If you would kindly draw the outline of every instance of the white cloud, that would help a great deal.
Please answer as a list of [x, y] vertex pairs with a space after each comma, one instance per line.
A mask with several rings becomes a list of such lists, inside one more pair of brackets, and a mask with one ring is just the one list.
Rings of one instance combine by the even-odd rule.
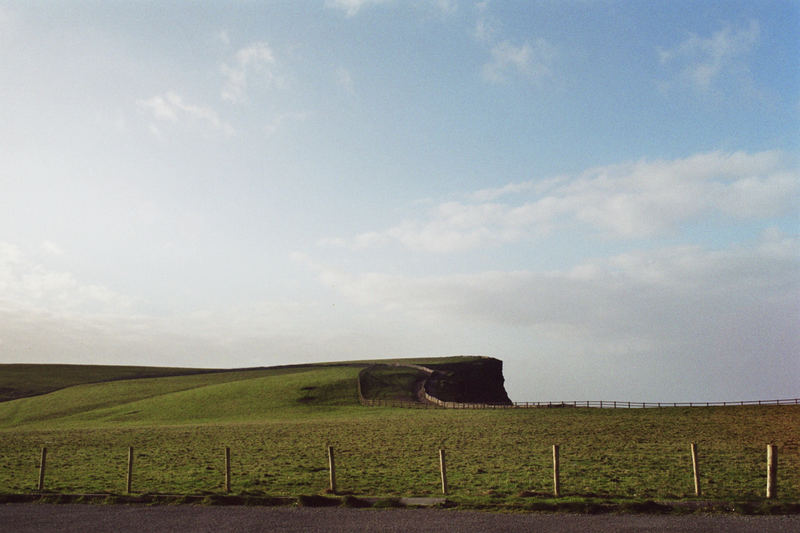
[[[526, 360], [538, 368], [552, 367], [560, 382], [549, 386], [536, 371], [527, 381], [527, 398], [556, 398], [581, 399], [587, 390], [654, 401], [669, 400], [708, 399], [744, 399], [759, 395], [788, 394], [800, 376], [796, 355], [800, 347], [800, 333], [795, 325], [800, 311], [800, 241], [772, 230], [759, 245], [718, 250], [687, 246], [633, 252], [588, 261], [560, 271], [499, 271], [440, 276], [416, 276], [375, 273], [355, 274], [316, 265], [321, 283], [376, 317], [389, 316], [418, 323], [417, 335], [424, 334], [452, 350], [464, 347], [500, 354], [508, 366], [523, 367]], [[574, 375], [581, 376], [571, 388], [563, 386]], [[436, 335], [426, 331], [425, 324], [435, 325]], [[752, 380], [763, 369], [765, 379]], [[674, 384], [666, 390], [663, 385], [664, 379]], [[746, 397], [730, 397], [731, 390]], [[493, 336], [481, 342], [480, 335]]]
[[[658, 324], [656, 317], [674, 312], [668, 319], [675, 324], [659, 324], [657, 328], [640, 330], [648, 336], [661, 336], [663, 340], [696, 320], [707, 321], [697, 316], [707, 312], [717, 316], [741, 311], [742, 305], [726, 305], [724, 301], [780, 302], [788, 312], [800, 299], [800, 280], [797, 275], [800, 264], [800, 240], [769, 233], [765, 241], [755, 246], [716, 251], [694, 246], [673, 247], [652, 251], [637, 251], [585, 262], [563, 271], [547, 272], [526, 271], [492, 272], [434, 277], [418, 277], [373, 273], [355, 275], [307, 263], [319, 272], [320, 280], [358, 304], [411, 313], [422, 313], [438, 319], [475, 319], [483, 322], [514, 323], [525, 325], [560, 323], [571, 327], [613, 331], [627, 330], [652, 318], [652, 325]], [[689, 317], [677, 310], [685, 309]]]
[[217, 32], [215, 36], [217, 40], [225, 46], [229, 46], [231, 43], [229, 33], [227, 29], [222, 29]]
[[51, 241], [47, 240], [41, 243], [41, 249], [48, 254], [55, 256], [59, 256], [64, 254], [63, 249], [57, 244]]
[[492, 201], [504, 196], [517, 194], [537, 189], [542, 189], [541, 184], [531, 181], [527, 182], [515, 183], [510, 183], [504, 186], [497, 188], [492, 188], [484, 189], [474, 192], [470, 196], [473, 200], [482, 201]]
[[16, 32], [17, 22], [17, 13], [7, 6], [0, 5], [0, 43], [11, 37]]
[[19, 362], [105, 364], [134, 364], [229, 368], [365, 358], [376, 355], [392, 333], [366, 333], [358, 326], [360, 318], [349, 315], [330, 315], [331, 305], [312, 302], [282, 301], [257, 302], [232, 308], [215, 308], [211, 311], [196, 311], [177, 315], [157, 316], [140, 315], [111, 306], [76, 309], [72, 306], [54, 305], [52, 299], [32, 305], [0, 298], [0, 363]]
[[[0, 302], [17, 308], [69, 313], [78, 312], [113, 311], [126, 310], [131, 304], [131, 300], [101, 285], [81, 282], [70, 273], [51, 269], [36, 260], [13, 244], [0, 242]], [[46, 240], [41, 247], [46, 255], [61, 254], [61, 248]]]
[[279, 301], [256, 302], [232, 308], [215, 307], [212, 311], [186, 312], [174, 315], [141, 315], [134, 310], [132, 300], [101, 285], [83, 282], [70, 273], [50, 268], [39, 261], [39, 257], [13, 244], [0, 241], [0, 362], [51, 362], [64, 363], [182, 365], [196, 367], [234, 367], [319, 361], [325, 357], [341, 360], [351, 357], [354, 349], [358, 350], [364, 336], [351, 329], [350, 316], [337, 318], [326, 315], [330, 307], [316, 302]]
[[373, 5], [385, 3], [388, 0], [327, 0], [325, 4], [329, 7], [336, 8], [344, 11], [348, 17], [353, 17], [359, 12], [361, 8], [369, 5]]
[[492, 83], [505, 83], [514, 73], [530, 80], [540, 80], [551, 75], [551, 67], [555, 56], [556, 48], [544, 39], [539, 38], [533, 44], [526, 42], [518, 46], [508, 41], [504, 41], [494, 45], [491, 50], [492, 60], [483, 66], [482, 74], [484, 79]]
[[281, 77], [275, 71], [276, 61], [273, 51], [266, 42], [255, 42], [237, 51], [231, 64], [222, 64], [222, 72], [226, 78], [221, 94], [222, 99], [234, 103], [241, 103], [247, 100], [248, 85], [252, 83], [253, 77], [257, 76], [260, 81], [268, 86], [279, 85], [283, 82]]
[[498, 19], [490, 14], [488, 2], [479, 2], [474, 5], [478, 16], [472, 33], [475, 40], [486, 46], [492, 58], [483, 65], [481, 73], [484, 80], [490, 83], [499, 84], [508, 82], [512, 77], [518, 76], [531, 81], [539, 81], [552, 75], [552, 66], [557, 54], [557, 48], [545, 39], [539, 38], [531, 42], [527, 40], [520, 45], [502, 37], [501, 24]]
[[735, 218], [745, 218], [775, 216], [785, 213], [795, 204], [800, 187], [800, 171], [779, 152], [764, 152], [753, 154], [711, 152], [671, 161], [640, 162], [591, 170], [569, 184], [562, 187], [557, 193], [568, 209], [578, 220], [598, 226], [611, 234], [626, 237], [639, 237], [660, 234], [674, 230], [681, 223], [709, 213], [716, 212]]
[[483, 65], [481, 75], [485, 81], [497, 84], [508, 82], [513, 77], [518, 76], [531, 81], [539, 81], [552, 75], [552, 66], [557, 53], [557, 48], [545, 39], [541, 38], [536, 39], [532, 42], [527, 40], [520, 44], [502, 38], [501, 23], [489, 13], [488, 2], [480, 2], [475, 5], [477, 17], [472, 36], [480, 43], [486, 46], [492, 58]]
[[355, 94], [355, 89], [353, 80], [349, 70], [343, 67], [341, 67], [336, 70], [336, 79], [337, 83], [346, 93], [351, 94]]
[[458, 0], [433, 0], [434, 6], [439, 9], [442, 13], [447, 14], [452, 14], [458, 11]]
[[[395, 240], [412, 249], [444, 253], [474, 249], [495, 242], [512, 242], [521, 238], [523, 233], [537, 230], [525, 227], [534, 223], [540, 215], [523, 209], [495, 203], [465, 204], [458, 202], [446, 202], [436, 207], [427, 221], [407, 221], [380, 234], [374, 233], [367, 243], [382, 243], [381, 237]], [[359, 235], [357, 242], [363, 237]]]
[[[326, 7], [343, 10], [347, 17], [353, 17], [359, 13], [361, 9], [373, 5], [377, 5], [391, 3], [393, 0], [326, 0]], [[416, 7], [432, 7], [446, 15], [454, 13], [458, 10], [458, 0], [422, 0], [424, 1], [414, 3]]]
[[344, 242], [355, 249], [394, 241], [412, 249], [434, 252], [451, 252], [468, 250], [488, 245], [536, 238], [560, 227], [587, 226], [599, 237], [636, 238], [672, 233], [685, 223], [712, 214], [722, 215], [735, 220], [779, 216], [797, 208], [800, 191], [800, 171], [794, 161], [779, 152], [769, 151], [752, 154], [712, 152], [669, 161], [641, 161], [590, 169], [576, 176], [563, 176], [550, 180], [513, 183], [497, 189], [484, 189], [468, 196], [472, 201], [446, 202], [431, 209], [424, 218], [407, 220], [386, 230], [369, 232]]
[[0, 33], [4, 33], [7, 27], [11, 24], [12, 20], [12, 15], [10, 10], [5, 6], [0, 6]]
[[[190, 123], [195, 122], [203, 123], [229, 137], [235, 133], [232, 126], [220, 119], [219, 115], [213, 109], [188, 103], [180, 95], [173, 91], [168, 91], [162, 95], [158, 95], [137, 102], [141, 108], [150, 112], [155, 120], [159, 122], [177, 123], [186, 122]], [[161, 129], [153, 123], [150, 130], [159, 137], [161, 133]]]
[[713, 86], [718, 78], [737, 69], [747, 69], [744, 58], [755, 47], [760, 35], [760, 27], [757, 21], [752, 20], [746, 28], [736, 29], [727, 26], [705, 38], [696, 35], [692, 35], [674, 48], [659, 51], [659, 57], [662, 64], [677, 64], [681, 70], [681, 76], [700, 90], [707, 91]]
[[270, 136], [274, 135], [282, 128], [286, 126], [286, 124], [294, 122], [303, 122], [311, 115], [310, 112], [295, 112], [291, 113], [284, 113], [277, 116], [265, 127], [265, 132]]
[[477, 19], [473, 34], [476, 40], [486, 43], [490, 43], [494, 41], [495, 37], [498, 33], [498, 24], [496, 21], [485, 16], [482, 16]]
[[137, 102], [141, 107], [149, 109], [152, 113], [155, 119], [164, 121], [177, 122], [178, 118], [177, 113], [179, 107], [175, 106], [171, 101], [176, 100], [180, 102], [181, 98], [175, 93], [170, 92], [162, 96], [155, 96], [146, 100], [140, 100]]

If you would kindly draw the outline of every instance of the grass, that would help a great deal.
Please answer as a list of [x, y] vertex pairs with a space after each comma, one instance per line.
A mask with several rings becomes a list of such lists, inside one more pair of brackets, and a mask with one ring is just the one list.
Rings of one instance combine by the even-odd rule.
[[327, 487], [326, 445], [336, 447], [338, 491], [355, 497], [439, 496], [438, 448], [447, 448], [450, 499], [469, 506], [532, 509], [552, 504], [551, 444], [561, 445], [561, 502], [607, 501], [694, 500], [689, 442], [698, 442], [704, 500], [761, 500], [764, 495], [767, 442], [779, 445], [779, 497], [784, 503], [800, 501], [799, 408], [792, 406], [767, 406], [642, 409], [416, 410], [358, 406], [355, 383], [360, 367], [328, 365], [269, 369], [86, 384], [0, 404], [0, 493], [35, 493], [40, 447], [48, 446], [47, 490], [63, 493], [123, 493], [128, 445], [135, 448], [133, 492], [138, 493], [215, 495], [223, 492], [224, 448], [230, 446], [232, 457], [232, 493], [244, 497], [322, 495]]

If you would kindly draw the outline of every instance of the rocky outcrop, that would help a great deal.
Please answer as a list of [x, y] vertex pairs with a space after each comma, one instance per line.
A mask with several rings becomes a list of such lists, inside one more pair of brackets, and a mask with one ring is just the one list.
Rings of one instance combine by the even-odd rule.
[[359, 395], [362, 405], [384, 405], [386, 400], [376, 400], [369, 391], [374, 390], [377, 380], [378, 368], [401, 367], [413, 369], [419, 372], [419, 377], [413, 381], [413, 394], [422, 404], [432, 404], [448, 408], [474, 408], [486, 406], [513, 406], [505, 390], [502, 369], [502, 360], [486, 357], [466, 357], [439, 363], [423, 365], [404, 363], [389, 363], [385, 365], [373, 365], [361, 371], [358, 379]]
[[448, 363], [437, 365], [427, 365], [434, 371], [425, 383], [425, 392], [430, 396], [443, 402], [471, 404], [499, 404], [508, 405], [512, 404], [504, 387], [504, 378], [502, 370], [502, 360], [486, 357], [482, 357], [462, 362]]

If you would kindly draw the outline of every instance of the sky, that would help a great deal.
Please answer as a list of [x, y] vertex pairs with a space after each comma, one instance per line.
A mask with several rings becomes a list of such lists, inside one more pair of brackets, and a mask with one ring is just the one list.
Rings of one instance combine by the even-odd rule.
[[0, 1], [0, 362], [123, 364], [231, 368], [326, 361], [475, 354], [502, 359], [508, 394], [516, 401], [733, 401], [800, 397], [800, 4], [793, 1], [596, 1], [338, 0], [209, 2]]

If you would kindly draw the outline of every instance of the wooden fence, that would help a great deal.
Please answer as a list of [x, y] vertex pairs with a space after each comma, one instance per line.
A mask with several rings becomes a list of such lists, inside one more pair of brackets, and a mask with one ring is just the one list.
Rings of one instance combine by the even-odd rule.
[[[778, 446], [768, 443], [766, 453], [766, 490], [765, 495], [767, 499], [775, 499], [778, 494]], [[552, 447], [552, 470], [553, 478], [552, 495], [557, 498], [563, 496], [561, 486], [563, 477], [560, 465], [562, 447], [555, 443]], [[696, 443], [690, 443], [691, 463], [691, 469], [694, 488], [694, 496], [698, 497], [702, 496], [700, 469]], [[231, 448], [226, 446], [222, 457], [224, 462], [223, 476], [221, 483], [225, 493], [231, 493], [232, 486]], [[336, 495], [337, 491], [336, 465], [333, 446], [327, 446], [328, 472], [329, 483], [327, 491]], [[444, 494], [448, 494], [449, 489], [445, 449], [440, 447], [438, 455], [438, 463], [441, 482], [441, 489]], [[46, 491], [45, 485], [47, 464], [46, 460], [48, 448], [42, 447], [38, 476], [37, 492], [42, 493]], [[129, 446], [127, 457], [126, 482], [126, 494], [133, 493], [134, 470], [133, 466], [134, 448]], [[139, 493], [148, 492], [147, 487], [140, 487]], [[687, 464], [686, 470], [688, 478], [689, 469]]]
[[473, 403], [448, 402], [426, 395], [427, 402], [417, 402], [398, 400], [360, 398], [361, 405], [373, 407], [388, 407], [424, 409], [433, 408], [464, 409], [505, 409], [550, 408], [652, 408], [685, 407], [743, 406], [754, 405], [800, 405], [800, 398], [787, 399], [743, 401], [729, 402], [647, 402], [607, 401], [573, 401], [551, 402], [515, 402], [511, 404]]
[[431, 394], [428, 388], [428, 378], [423, 383], [420, 392], [420, 401], [366, 398], [363, 394], [362, 382], [364, 375], [377, 366], [404, 367], [416, 369], [425, 373], [430, 377], [437, 371], [421, 365], [398, 363], [390, 363], [385, 365], [373, 365], [364, 369], [359, 373], [357, 381], [359, 401], [362, 405], [376, 407], [428, 408], [469, 409], [501, 409], [524, 408], [642, 408], [687, 407], [737, 406], [756, 405], [800, 405], [800, 398], [723, 402], [640, 402], [600, 400], [594, 401], [585, 400], [581, 401], [517, 402], [509, 403], [471, 403], [448, 401], [443, 400]]
[[[438, 407], [456, 409], [484, 409], [513, 407], [511, 403], [499, 404], [475, 403], [465, 403], [442, 400], [431, 393], [429, 389], [429, 380], [437, 371], [431, 368], [416, 364], [394, 363], [384, 364], [378, 364], [365, 368], [359, 373], [357, 381], [359, 401], [362, 405], [371, 406], [382, 406], [416, 408], [423, 408]], [[401, 367], [416, 369], [424, 373], [428, 376], [422, 383], [419, 393], [419, 401], [414, 401], [387, 399], [372, 399], [364, 397], [362, 381], [367, 373], [378, 366]]]
[[[617, 401], [578, 401], [556, 402], [515, 402], [512, 407], [519, 408], [552, 407], [580, 407], [603, 408], [651, 408], [674, 407], [700, 407], [723, 406], [768, 405], [800, 405], [800, 399], [796, 398], [789, 399], [763, 400], [724, 402], [639, 402]], [[495, 406], [488, 408], [497, 408]]]

